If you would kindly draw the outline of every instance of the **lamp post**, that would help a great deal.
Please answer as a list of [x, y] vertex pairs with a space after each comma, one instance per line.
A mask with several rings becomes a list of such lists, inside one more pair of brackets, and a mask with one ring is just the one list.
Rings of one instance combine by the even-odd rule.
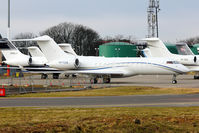
[[7, 34], [7, 38], [10, 39], [10, 0], [8, 0], [8, 25]]

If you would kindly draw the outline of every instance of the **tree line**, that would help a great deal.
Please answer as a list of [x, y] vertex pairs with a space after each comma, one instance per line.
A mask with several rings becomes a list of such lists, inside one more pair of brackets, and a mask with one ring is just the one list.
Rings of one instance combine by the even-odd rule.
[[[47, 35], [54, 39], [56, 43], [60, 44], [61, 43], [70, 43], [75, 51], [78, 55], [91, 56], [93, 56], [98, 55], [99, 51], [98, 52], [99, 45], [103, 44], [104, 43], [117, 41], [128, 42], [134, 44], [136, 43], [136, 38], [132, 36], [128, 36], [126, 37], [122, 35], [117, 35], [113, 37], [107, 36], [103, 38], [94, 30], [88, 27], [82, 25], [65, 22], [51, 27], [45, 30], [40, 32], [39, 35], [35, 35], [34, 33], [21, 33], [15, 36], [14, 39], [28, 39], [37, 37], [37, 36]], [[28, 54], [27, 46], [28, 47], [32, 46], [36, 46], [38, 45], [34, 42], [15, 42], [15, 44], [23, 53]], [[189, 45], [193, 45], [199, 43], [199, 37], [192, 37], [194, 38], [185, 39], [180, 41], [186, 43]]]
[[[39, 35], [36, 35], [32, 33], [21, 33], [15, 36], [14, 39], [27, 39], [34, 38], [38, 36], [47, 35], [54, 39], [56, 43], [60, 44], [61, 43], [70, 43], [75, 51], [78, 55], [91, 56], [93, 56], [98, 55], [98, 51], [99, 45], [100, 45], [106, 42], [116, 41], [133, 42], [134, 38], [131, 36], [125, 37], [121, 35], [118, 35], [114, 37], [110, 37], [108, 36], [103, 38], [94, 30], [86, 26], [80, 25], [81, 24], [76, 24], [65, 22], [63, 23], [61, 23], [55, 26], [53, 26], [45, 30], [40, 32]], [[28, 47], [37, 45], [33, 42], [15, 42], [15, 45], [20, 48]], [[27, 49], [22, 49], [21, 51], [26, 54], [28, 53]]]

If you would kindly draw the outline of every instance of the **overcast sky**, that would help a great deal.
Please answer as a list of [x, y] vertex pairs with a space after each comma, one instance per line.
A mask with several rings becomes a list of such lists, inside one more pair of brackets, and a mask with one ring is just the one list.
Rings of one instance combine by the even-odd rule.
[[[84, 25], [94, 29], [103, 37], [106, 36], [114, 36], [119, 34], [122, 35], [127, 36], [131, 35], [137, 38], [144, 38], [147, 34], [147, 12], [148, 0], [11, 0], [11, 33], [12, 37], [22, 32], [32, 32], [36, 34], [50, 27], [58, 24], [62, 22], [71, 22]], [[191, 37], [199, 36], [199, 0], [160, 0], [160, 6], [161, 10], [159, 14], [160, 38], [166, 41], [174, 41]], [[6, 37], [7, 27], [7, 0], [0, 0], [0, 32], [2, 36]]]

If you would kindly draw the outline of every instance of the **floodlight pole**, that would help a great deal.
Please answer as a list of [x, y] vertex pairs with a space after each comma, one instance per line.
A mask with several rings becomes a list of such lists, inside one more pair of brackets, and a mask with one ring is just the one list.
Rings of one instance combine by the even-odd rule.
[[10, 39], [10, 0], [8, 0], [8, 25], [7, 34], [7, 38]]

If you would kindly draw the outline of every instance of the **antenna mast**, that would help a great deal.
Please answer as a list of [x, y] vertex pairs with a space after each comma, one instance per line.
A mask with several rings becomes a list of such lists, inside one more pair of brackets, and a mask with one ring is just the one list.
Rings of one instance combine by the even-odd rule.
[[159, 37], [159, 32], [158, 17], [158, 12], [160, 11], [159, 4], [159, 0], [149, 0], [149, 6], [147, 11], [148, 15], [148, 36], [149, 38], [154, 37]]

